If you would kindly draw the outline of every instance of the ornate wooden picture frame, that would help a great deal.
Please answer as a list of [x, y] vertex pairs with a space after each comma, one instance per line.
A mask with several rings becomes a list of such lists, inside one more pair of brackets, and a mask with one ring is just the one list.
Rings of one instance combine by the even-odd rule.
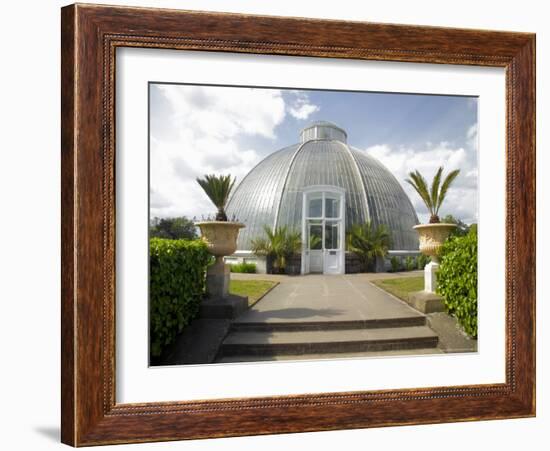
[[[62, 8], [62, 377], [62, 442], [76, 446], [233, 436], [524, 417], [535, 416], [535, 38], [534, 34], [428, 27], [135, 8], [82, 5], [73, 5]], [[180, 401], [121, 405], [115, 398], [115, 163], [115, 50], [120, 47], [130, 47], [373, 60], [500, 67], [506, 69], [506, 382], [501, 384], [460, 386], [339, 393], [328, 393], [200, 401]]]

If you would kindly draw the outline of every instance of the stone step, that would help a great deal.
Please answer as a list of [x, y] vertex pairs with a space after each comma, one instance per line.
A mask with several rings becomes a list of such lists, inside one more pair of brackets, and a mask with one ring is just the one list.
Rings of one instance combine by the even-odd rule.
[[248, 297], [244, 297], [236, 295], [230, 295], [225, 298], [207, 298], [201, 302], [199, 312], [199, 318], [220, 319], [232, 319], [236, 318], [248, 309]]
[[236, 320], [231, 327], [231, 332], [271, 332], [294, 331], [314, 331], [337, 330], [370, 329], [421, 326], [426, 325], [426, 317], [423, 315], [415, 315], [415, 316], [361, 320], [319, 321], [268, 321], [260, 322]]
[[421, 348], [397, 350], [375, 351], [339, 353], [302, 354], [304, 355], [294, 354], [270, 355], [253, 356], [255, 355], [234, 355], [218, 358], [214, 363], [229, 363], [252, 362], [287, 361], [298, 360], [316, 360], [343, 359], [373, 357], [417, 356], [440, 354], [445, 352], [437, 347], [433, 348], [429, 348]]
[[218, 359], [230, 356], [243, 355], [256, 355], [260, 356], [341, 353], [429, 348], [435, 348], [438, 343], [438, 337], [428, 326], [408, 327], [311, 331], [245, 332], [232, 332], [225, 338], [218, 355]]

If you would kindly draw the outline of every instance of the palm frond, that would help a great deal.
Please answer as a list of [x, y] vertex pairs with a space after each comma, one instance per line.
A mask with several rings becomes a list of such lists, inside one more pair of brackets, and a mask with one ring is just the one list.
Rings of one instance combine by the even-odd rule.
[[[431, 190], [431, 197], [432, 205], [434, 209], [435, 210], [438, 204], [439, 190], [443, 168], [444, 167], [440, 166], [437, 171], [432, 181]], [[437, 211], [435, 211], [434, 210], [433, 214], [437, 214]]]
[[429, 191], [426, 181], [418, 170], [409, 173], [409, 178], [405, 180], [414, 188], [421, 198], [429, 211], [430, 215], [430, 223], [438, 223], [439, 221], [438, 213], [445, 198], [447, 192], [450, 186], [460, 171], [460, 170], [451, 171], [446, 177], [442, 184], [441, 181], [443, 170], [443, 166], [440, 166], [433, 178], [430, 190]]
[[424, 202], [426, 206], [432, 215], [434, 207], [426, 181], [417, 169], [415, 172], [409, 172], [409, 179], [406, 179], [406, 182], [410, 184], [416, 191]]
[[444, 180], [439, 193], [438, 200], [436, 205], [435, 214], [437, 215], [440, 208], [442, 204], [448, 190], [450, 186], [461, 171], [458, 169], [450, 172]]
[[231, 177], [231, 175], [219, 175], [219, 176], [211, 174], [212, 175], [206, 175], [202, 178], [197, 178], [196, 180], [201, 187], [218, 210], [218, 213], [216, 219], [226, 221], [227, 217], [225, 213], [225, 208], [231, 191], [235, 183], [236, 179]]
[[302, 245], [300, 233], [290, 229], [286, 226], [281, 226], [274, 229], [267, 225], [263, 225], [265, 236], [253, 239], [251, 243], [253, 252], [258, 255], [275, 257], [275, 266], [284, 271], [287, 257], [300, 251]]
[[391, 236], [388, 228], [384, 225], [374, 226], [370, 221], [362, 224], [354, 224], [351, 228], [350, 232], [347, 237], [347, 249], [357, 255], [367, 269], [377, 257], [382, 257], [386, 255], [391, 244]]
[[271, 252], [271, 248], [269, 240], [264, 237], [259, 237], [251, 240], [251, 247], [253, 252], [257, 255], [262, 256], [266, 256], [270, 254]]

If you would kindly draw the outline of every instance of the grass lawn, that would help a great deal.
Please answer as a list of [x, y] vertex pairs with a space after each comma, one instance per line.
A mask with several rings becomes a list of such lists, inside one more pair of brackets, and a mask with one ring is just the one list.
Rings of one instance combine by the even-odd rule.
[[274, 286], [278, 284], [278, 282], [263, 280], [237, 280], [231, 279], [229, 290], [231, 294], [243, 296], [248, 296], [248, 302], [250, 308], [253, 305]]
[[424, 290], [424, 276], [420, 277], [408, 277], [372, 280], [372, 283], [386, 291], [407, 302], [408, 294], [412, 292]]

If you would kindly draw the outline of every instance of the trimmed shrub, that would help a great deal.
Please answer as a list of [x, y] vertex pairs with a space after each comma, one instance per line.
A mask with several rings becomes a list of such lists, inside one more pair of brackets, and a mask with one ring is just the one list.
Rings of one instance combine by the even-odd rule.
[[452, 236], [445, 242], [441, 250], [441, 262], [437, 277], [438, 282], [437, 291], [444, 299], [447, 312], [456, 317], [459, 323], [466, 333], [473, 338], [477, 338], [477, 235], [475, 229], [464, 236]]
[[236, 273], [256, 273], [256, 264], [254, 263], [250, 263], [245, 262], [241, 263], [238, 263], [230, 265], [230, 268], [231, 272]]
[[422, 254], [417, 257], [417, 269], [422, 270], [424, 269], [426, 265], [430, 262], [431, 259], [427, 256], [423, 254]]
[[407, 271], [411, 271], [415, 269], [416, 265], [415, 259], [413, 257], [409, 256], [407, 256], [405, 260], [405, 268]]
[[391, 268], [390, 272], [398, 272], [401, 268], [401, 263], [399, 259], [396, 256], [392, 256], [390, 259]]
[[172, 342], [176, 336], [197, 314], [205, 292], [206, 268], [211, 259], [205, 244], [202, 240], [173, 240], [157, 238], [151, 238], [150, 246], [150, 350], [153, 357], [160, 355], [164, 347]]

